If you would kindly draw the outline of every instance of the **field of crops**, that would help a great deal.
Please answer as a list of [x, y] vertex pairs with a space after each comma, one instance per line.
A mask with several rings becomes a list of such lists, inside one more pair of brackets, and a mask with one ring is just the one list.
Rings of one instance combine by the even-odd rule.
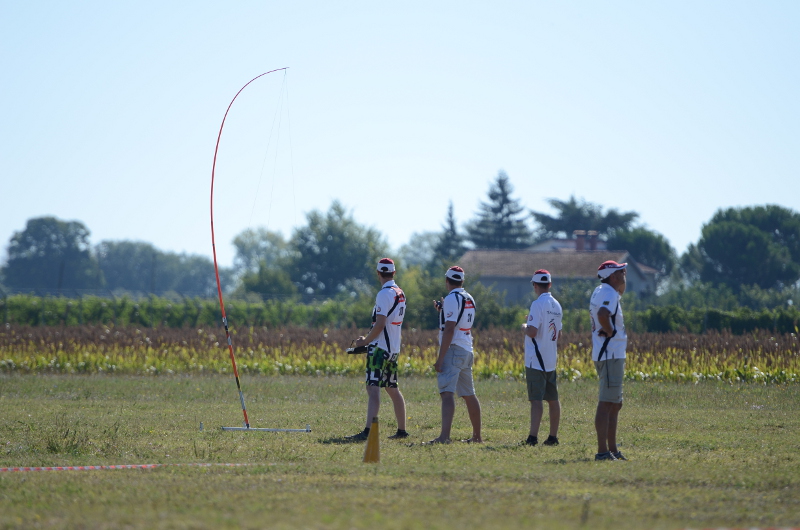
[[[130, 374], [231, 373], [231, 367], [223, 329], [217, 328], [150, 328], [99, 326], [23, 326], [7, 324], [0, 329], [0, 373], [107, 373]], [[759, 382], [777, 384], [800, 382], [800, 343], [796, 334], [772, 335], [768, 331], [744, 335], [709, 333], [700, 335], [675, 333], [635, 333], [629, 341], [626, 377], [631, 380], [694, 382], [705, 380]], [[231, 331], [240, 373], [256, 375], [297, 374], [302, 375], [349, 375], [362, 373], [364, 356], [348, 355], [343, 351], [362, 330], [351, 329], [265, 328], [250, 327]], [[476, 332], [476, 375], [480, 378], [519, 379], [524, 375], [522, 331], [489, 329]], [[436, 353], [436, 331], [409, 330], [404, 333], [404, 344], [400, 359], [401, 375], [433, 376], [433, 364]], [[589, 337], [582, 333], [566, 333], [560, 345], [558, 376], [566, 381], [596, 376], [590, 355]]]

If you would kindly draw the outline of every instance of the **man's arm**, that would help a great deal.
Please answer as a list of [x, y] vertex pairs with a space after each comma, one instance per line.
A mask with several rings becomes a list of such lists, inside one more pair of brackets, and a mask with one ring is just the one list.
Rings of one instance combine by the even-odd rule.
[[534, 326], [530, 325], [527, 325], [525, 329], [525, 334], [529, 337], [533, 339], [538, 335], [538, 328]]
[[607, 308], [603, 307], [597, 311], [598, 322], [601, 327], [601, 329], [598, 333], [599, 336], [604, 337], [610, 337], [614, 334], [614, 329], [611, 323], [610, 317], [611, 315], [610, 311]]
[[376, 315], [376, 321], [369, 333], [366, 337], [362, 336], [355, 340], [355, 346], [364, 346], [370, 344], [375, 340], [376, 340], [385, 327], [387, 319], [387, 316], [383, 315]]
[[452, 342], [455, 333], [456, 323], [455, 321], [447, 321], [442, 332], [441, 344], [440, 345], [437, 360], [434, 367], [437, 372], [442, 372], [442, 365], [444, 357]]

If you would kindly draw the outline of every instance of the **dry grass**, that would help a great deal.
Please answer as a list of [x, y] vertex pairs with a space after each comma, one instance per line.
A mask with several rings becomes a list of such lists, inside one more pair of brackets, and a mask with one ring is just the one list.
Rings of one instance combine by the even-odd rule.
[[[0, 329], [0, 371], [11, 373], [113, 373], [131, 374], [229, 373], [231, 369], [224, 333], [221, 329], [107, 327], [102, 326], [36, 327], [8, 325]], [[700, 335], [676, 333], [632, 335], [629, 342], [626, 377], [633, 380], [684, 381], [717, 380], [731, 382], [797, 383], [800, 379], [800, 342], [795, 334], [774, 335], [764, 332], [745, 335], [711, 333]], [[244, 374], [348, 375], [362, 372], [363, 357], [345, 355], [344, 350], [363, 329], [313, 329], [293, 327], [276, 329], [258, 328], [233, 329], [232, 336], [239, 369]], [[519, 379], [523, 376], [523, 350], [522, 333], [499, 329], [476, 331], [476, 375], [483, 378]], [[406, 330], [399, 368], [403, 375], [431, 376], [437, 341], [436, 331]], [[558, 369], [561, 379], [572, 380], [595, 377], [587, 334], [566, 333], [560, 345]]]

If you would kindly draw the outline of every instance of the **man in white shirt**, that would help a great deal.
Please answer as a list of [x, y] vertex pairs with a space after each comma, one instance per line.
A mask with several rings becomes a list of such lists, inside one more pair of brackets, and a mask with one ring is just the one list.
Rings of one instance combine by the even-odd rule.
[[366, 362], [366, 388], [368, 396], [368, 404], [365, 430], [347, 438], [353, 441], [362, 441], [368, 438], [372, 419], [378, 416], [380, 405], [380, 388], [384, 388], [392, 400], [397, 421], [397, 432], [389, 439], [400, 439], [409, 437], [406, 428], [406, 411], [404, 398], [398, 387], [397, 376], [397, 361], [401, 346], [401, 329], [406, 307], [406, 300], [403, 292], [394, 281], [395, 267], [393, 260], [383, 257], [377, 264], [378, 278], [382, 286], [377, 295], [372, 317], [372, 327], [367, 336], [360, 336], [355, 341], [355, 346], [368, 346]]
[[465, 274], [461, 267], [453, 266], [448, 269], [445, 276], [445, 283], [448, 293], [441, 301], [434, 301], [434, 305], [439, 311], [439, 351], [434, 367], [438, 374], [437, 379], [442, 405], [442, 428], [439, 436], [427, 444], [450, 443], [450, 437], [455, 408], [455, 393], [464, 399], [473, 430], [472, 437], [462, 441], [476, 443], [481, 443], [481, 407], [475, 393], [472, 373], [473, 359], [473, 340], [471, 331], [475, 317], [475, 304], [472, 296], [463, 289]]
[[626, 287], [626, 271], [627, 263], [620, 264], [613, 261], [605, 261], [598, 269], [598, 276], [601, 280], [601, 285], [594, 290], [590, 302], [590, 313], [592, 328], [592, 357], [598, 372], [599, 382], [599, 395], [595, 421], [598, 443], [598, 450], [594, 460], [626, 460], [617, 447], [617, 429], [619, 412], [622, 406], [622, 389], [624, 374], [627, 340], [621, 305], [621, 297]]
[[531, 446], [538, 445], [538, 433], [543, 413], [543, 401], [548, 401], [550, 424], [549, 436], [542, 445], [553, 446], [560, 444], [557, 436], [561, 411], [556, 378], [557, 342], [561, 335], [562, 327], [562, 309], [560, 304], [550, 293], [552, 282], [551, 275], [547, 270], [541, 269], [535, 272], [531, 280], [537, 299], [531, 304], [525, 328], [525, 361], [528, 396], [531, 406], [531, 419], [529, 435], [524, 443]]

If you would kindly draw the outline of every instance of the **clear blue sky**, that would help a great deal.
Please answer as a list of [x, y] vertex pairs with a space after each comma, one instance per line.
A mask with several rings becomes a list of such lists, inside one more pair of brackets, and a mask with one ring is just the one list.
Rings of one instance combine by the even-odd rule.
[[46, 215], [84, 222], [92, 232], [91, 240], [145, 240], [164, 250], [210, 255], [209, 193], [212, 156], [220, 123], [228, 103], [245, 82], [268, 69], [291, 67], [256, 81], [235, 102], [225, 129], [218, 162], [215, 216], [220, 263], [232, 263], [232, 237], [248, 227], [265, 226], [289, 236], [310, 209], [326, 210], [336, 198], [360, 221], [381, 231], [396, 249], [414, 233], [440, 229], [451, 199], [460, 223], [472, 218], [498, 170], [505, 169], [525, 207], [548, 212], [547, 198], [566, 199], [572, 194], [608, 208], [637, 211], [647, 226], [665, 235], [680, 253], [699, 238], [701, 226], [721, 207], [774, 203], [800, 211], [800, 31], [800, 1], [441, 2], [202, 2], [0, 1], [0, 169], [2, 176], [0, 235], [3, 260], [8, 240], [29, 218]]

